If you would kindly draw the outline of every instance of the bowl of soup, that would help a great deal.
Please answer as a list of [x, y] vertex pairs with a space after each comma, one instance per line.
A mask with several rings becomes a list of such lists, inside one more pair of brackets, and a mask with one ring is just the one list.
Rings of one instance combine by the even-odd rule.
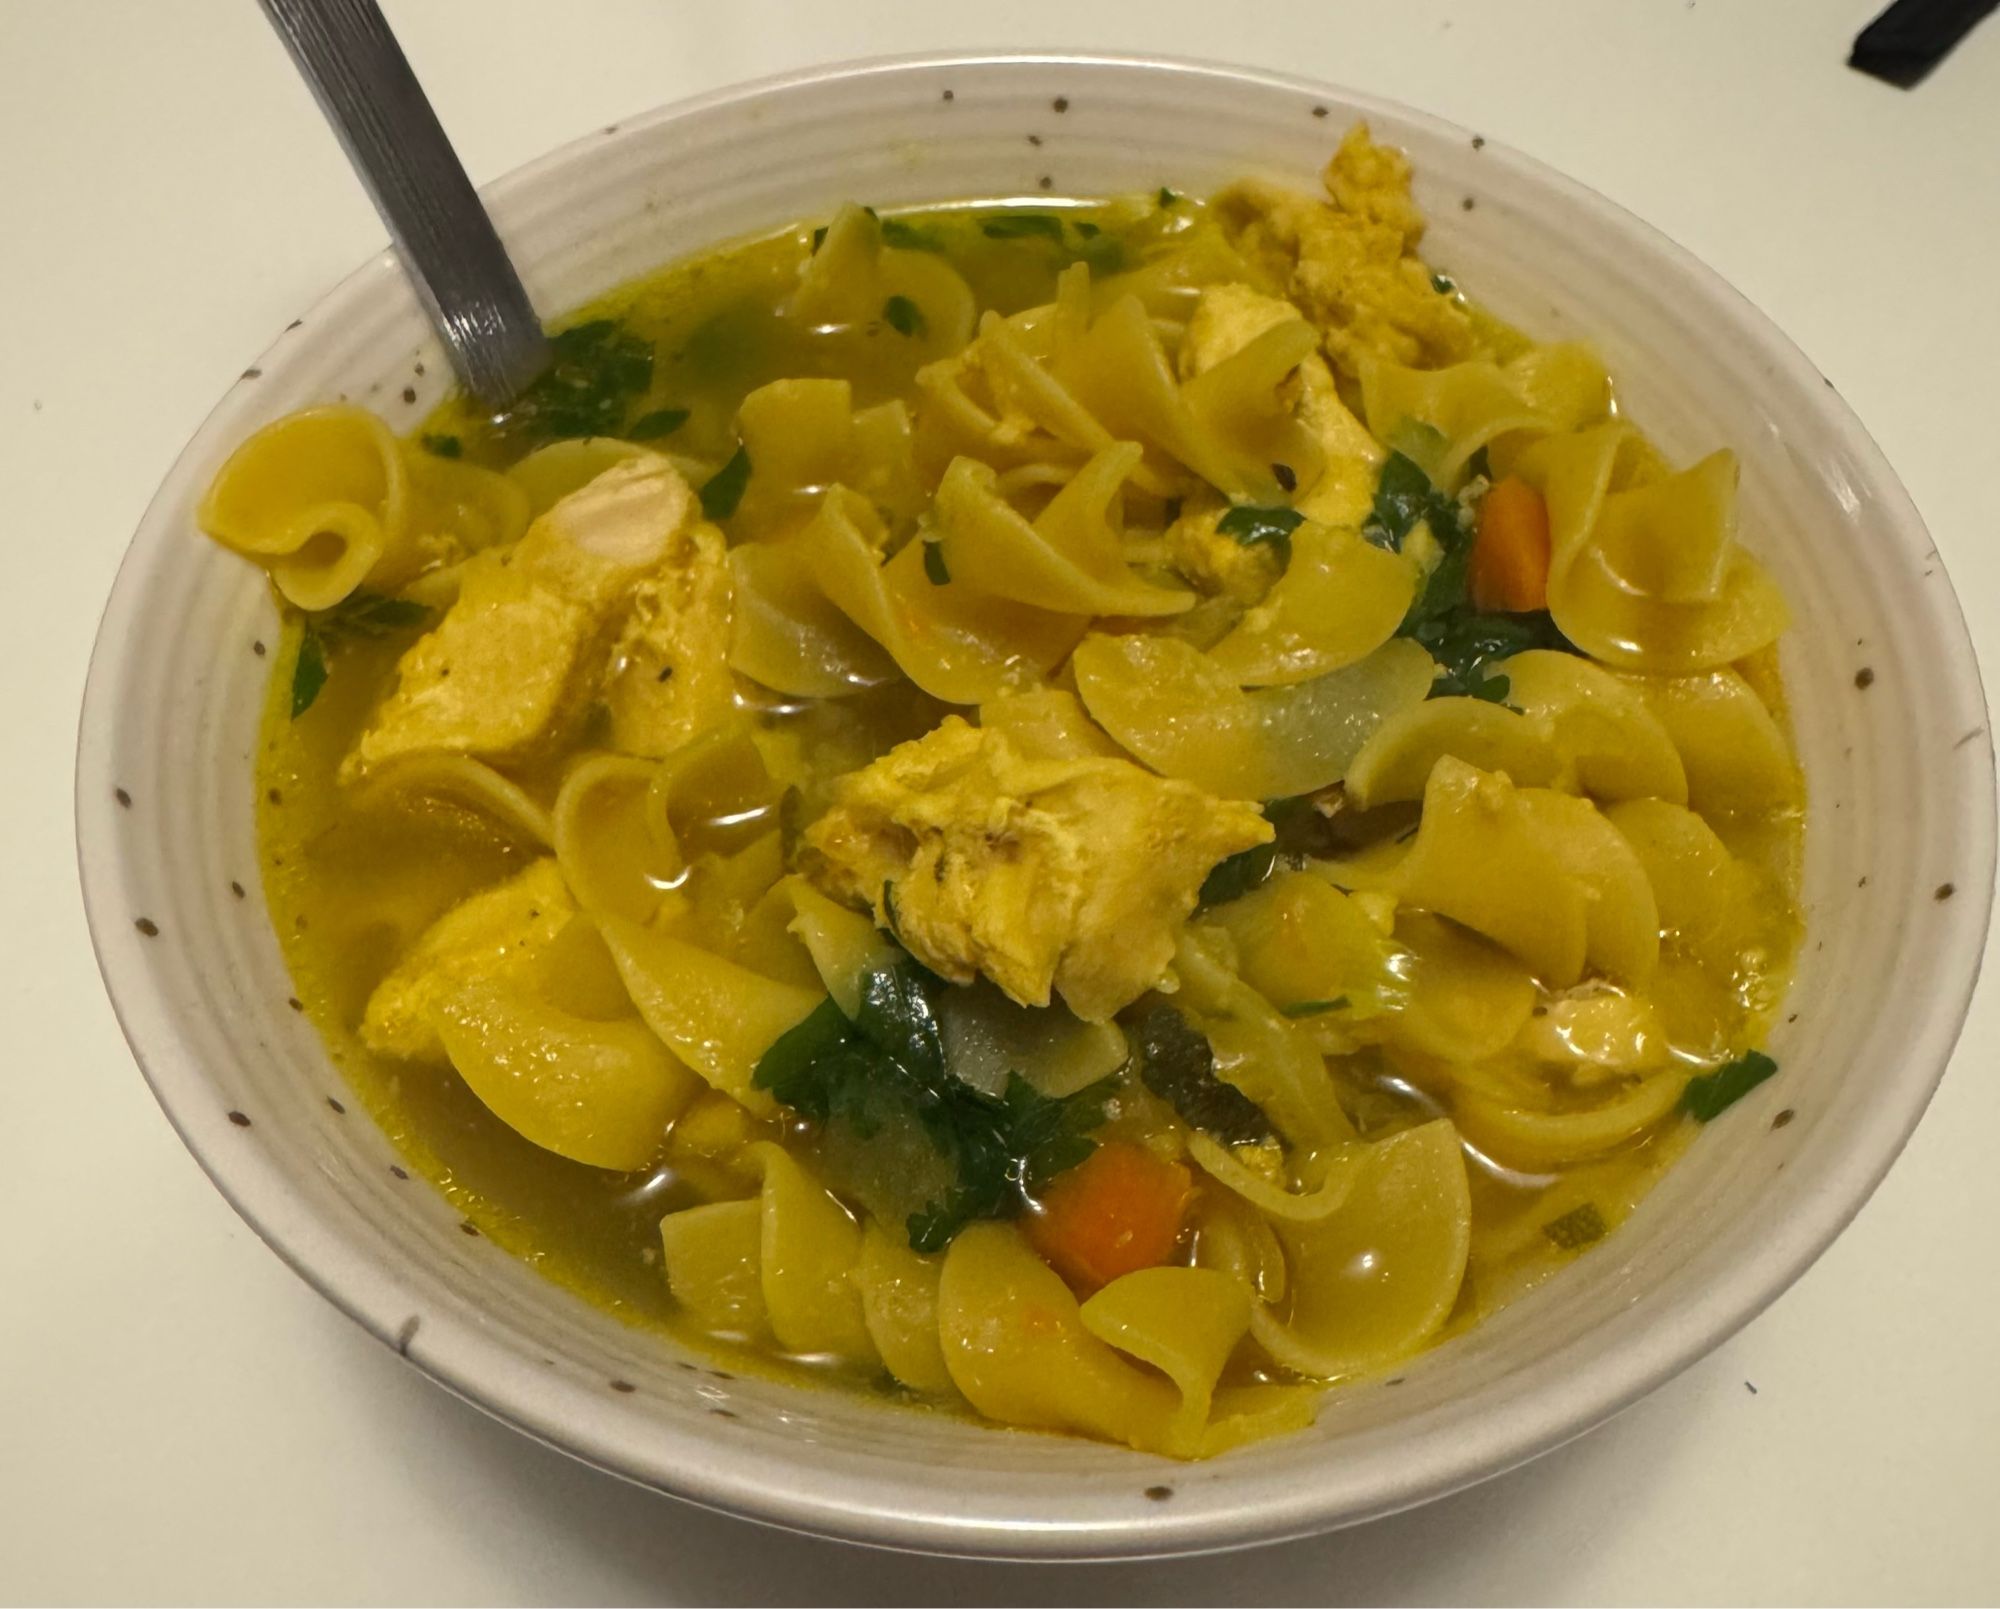
[[78, 755], [79, 859], [99, 962], [136, 1058], [183, 1140], [248, 1222], [331, 1301], [457, 1395], [598, 1466], [715, 1509], [865, 1543], [997, 1557], [1107, 1557], [1242, 1545], [1368, 1519], [1497, 1473], [1592, 1426], [1716, 1345], [1782, 1291], [1856, 1212], [1916, 1124], [1959, 1030], [1984, 940], [1994, 865], [1992, 753], [1976, 666], [1949, 584], [1909, 499], [1829, 381], [1714, 275], [1610, 203], [1475, 134], [1364, 96], [1237, 69], [1138, 60], [952, 57], [834, 68], [728, 92], [603, 130], [499, 183], [489, 202], [553, 335], [553, 368], [497, 414], [461, 397], [394, 258], [375, 259], [287, 329], [202, 426], [147, 513], [109, 602], [86, 692]]

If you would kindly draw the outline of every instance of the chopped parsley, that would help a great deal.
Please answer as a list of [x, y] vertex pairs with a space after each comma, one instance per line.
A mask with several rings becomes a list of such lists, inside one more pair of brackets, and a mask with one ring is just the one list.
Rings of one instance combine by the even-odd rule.
[[734, 514], [742, 499], [750, 477], [752, 466], [746, 447], [739, 445], [735, 453], [700, 489], [699, 498], [704, 517], [715, 522], [726, 520]]
[[611, 319], [598, 319], [551, 335], [552, 364], [510, 407], [494, 418], [498, 432], [528, 446], [554, 440], [620, 434], [629, 405], [651, 385], [655, 355], [649, 343]]
[[1443, 295], [1455, 295], [1458, 290], [1454, 280], [1447, 275], [1440, 271], [1433, 271], [1431, 275], [1431, 284], [1434, 291]]
[[1096, 1147], [1090, 1133], [1104, 1121], [1110, 1089], [1101, 1083], [1062, 1099], [1046, 1098], [1018, 1075], [1011, 1075], [1002, 1094], [988, 1095], [950, 1074], [936, 1007], [940, 992], [949, 987], [907, 958], [863, 977], [857, 1015], [851, 1023], [830, 999], [776, 1041], [759, 1062], [752, 1081], [802, 1117], [823, 1127], [837, 1125], [865, 1143], [895, 1126], [914, 1125], [949, 1167], [953, 1183], [907, 1217], [906, 1231], [911, 1248], [923, 1253], [941, 1250], [972, 1220], [1016, 1217], [1049, 1180], [1086, 1159]]
[[454, 434], [427, 434], [420, 436], [420, 445], [424, 450], [437, 457], [454, 460], [462, 457], [463, 447], [461, 439]]
[[1162, 185], [1157, 194], [1157, 204], [1162, 209], [1169, 209], [1173, 207], [1182, 199], [1181, 195], [1168, 187]]
[[1289, 563], [1292, 536], [1305, 517], [1291, 508], [1240, 505], [1227, 510], [1216, 523], [1218, 532], [1232, 538], [1243, 547], [1270, 546], [1277, 555], [1282, 566]]
[[907, 337], [920, 337], [927, 333], [927, 322], [919, 306], [907, 296], [893, 295], [883, 304], [882, 315], [885, 321], [900, 334]]
[[1598, 1208], [1593, 1203], [1584, 1203], [1543, 1225], [1543, 1234], [1558, 1247], [1567, 1250], [1576, 1250], [1602, 1239], [1609, 1230]]
[[925, 541], [923, 545], [922, 563], [926, 577], [933, 585], [942, 586], [948, 584], [951, 578], [946, 561], [939, 544], [933, 541]]
[[423, 605], [412, 600], [368, 592], [356, 592], [330, 609], [305, 615], [298, 652], [294, 662], [290, 707], [291, 718], [297, 719], [315, 703], [326, 683], [329, 673], [328, 650], [342, 641], [379, 638], [423, 624], [431, 612]]
[[1700, 1123], [1709, 1122], [1779, 1071], [1776, 1061], [1761, 1051], [1751, 1050], [1741, 1057], [1726, 1063], [1711, 1072], [1690, 1078], [1681, 1101], [1681, 1108]]
[[1216, 1075], [1213, 1052], [1206, 1038], [1173, 1006], [1160, 1002], [1148, 1008], [1130, 1028], [1141, 1080], [1148, 1089], [1170, 1103], [1189, 1125], [1227, 1144], [1255, 1144], [1275, 1139], [1277, 1134], [1263, 1111], [1245, 1094]]
[[626, 438], [635, 441], [655, 440], [672, 434], [685, 424], [691, 413], [686, 408], [664, 408], [646, 412], [625, 429]]

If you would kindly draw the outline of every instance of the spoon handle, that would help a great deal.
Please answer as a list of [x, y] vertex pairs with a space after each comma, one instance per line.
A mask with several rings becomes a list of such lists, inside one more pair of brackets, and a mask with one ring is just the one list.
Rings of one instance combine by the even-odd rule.
[[547, 339], [517, 273], [375, 0], [260, 0], [385, 222], [461, 380], [483, 404], [498, 409], [511, 401], [550, 361]]

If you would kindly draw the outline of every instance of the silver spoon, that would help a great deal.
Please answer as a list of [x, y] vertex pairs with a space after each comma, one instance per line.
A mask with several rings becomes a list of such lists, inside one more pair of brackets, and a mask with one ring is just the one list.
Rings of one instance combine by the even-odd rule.
[[496, 410], [509, 404], [551, 361], [548, 342], [522, 283], [375, 0], [260, 0], [386, 224], [459, 377], [480, 402]]

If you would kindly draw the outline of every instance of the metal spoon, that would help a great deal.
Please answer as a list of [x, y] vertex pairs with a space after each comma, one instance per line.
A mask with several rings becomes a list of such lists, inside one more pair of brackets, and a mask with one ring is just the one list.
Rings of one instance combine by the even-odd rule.
[[497, 410], [509, 403], [549, 364], [549, 345], [521, 281], [375, 0], [260, 0], [387, 226], [458, 375], [479, 401]]

